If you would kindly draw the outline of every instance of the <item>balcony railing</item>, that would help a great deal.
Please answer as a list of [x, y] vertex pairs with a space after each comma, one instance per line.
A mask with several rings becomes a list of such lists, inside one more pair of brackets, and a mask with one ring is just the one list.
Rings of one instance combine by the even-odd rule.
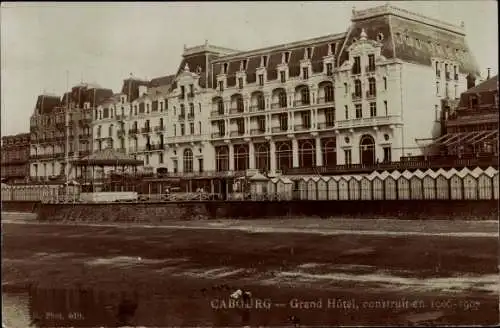
[[311, 174], [334, 175], [349, 173], [370, 173], [376, 170], [380, 171], [382, 170], [391, 171], [396, 170], [400, 171], [421, 169], [422, 170], [443, 168], [444, 169], [454, 168], [458, 170], [464, 167], [489, 166], [498, 167], [498, 156], [491, 156], [483, 158], [477, 158], [465, 159], [441, 157], [431, 157], [420, 159], [414, 159], [404, 160], [397, 162], [389, 162], [369, 165], [361, 164], [339, 165], [328, 167], [324, 166], [309, 168], [290, 168], [282, 170], [284, 175], [304, 175]]
[[185, 120], [186, 116], [185, 117], [185, 113], [182, 113], [178, 115], [178, 120], [180, 121]]
[[225, 132], [215, 132], [211, 134], [212, 139], [217, 139], [224, 138], [225, 134]]
[[359, 94], [354, 92], [353, 94], [352, 92], [352, 99], [353, 101], [360, 100], [362, 99], [362, 95], [360, 92]]
[[334, 128], [335, 124], [332, 122], [328, 122], [324, 123], [318, 123], [318, 130], [323, 130], [330, 129]]
[[365, 71], [368, 72], [374, 72], [375, 70], [375, 65], [369, 65], [365, 67]]
[[157, 126], [154, 128], [155, 132], [163, 132], [165, 128], [166, 127], [162, 125], [158, 125], [160, 126]]
[[151, 128], [149, 126], [141, 128], [141, 133], [149, 133], [151, 132]]
[[367, 92], [366, 90], [366, 98], [370, 99], [371, 98], [376, 98], [376, 91], [372, 91], [368, 90]]
[[134, 135], [138, 133], [138, 129], [134, 128], [136, 129], [129, 129], [129, 135]]
[[250, 132], [251, 135], [253, 136], [260, 135], [264, 135], [265, 133], [265, 129], [252, 129]]
[[311, 125], [310, 125], [299, 124], [294, 126], [294, 131], [307, 131], [311, 129]]
[[187, 95], [188, 98], [190, 99], [194, 98], [194, 92], [189, 92]]
[[230, 134], [231, 137], [242, 136], [246, 135], [245, 134], [245, 132], [243, 131], [231, 131]]
[[337, 125], [339, 129], [351, 128], [366, 127], [370, 126], [391, 125], [397, 125], [402, 124], [401, 117], [399, 116], [376, 116], [378, 117], [361, 118], [346, 120], [337, 121]]
[[318, 98], [317, 99], [317, 103], [320, 104], [328, 103], [332, 103], [334, 102], [334, 98], [332, 97], [320, 97]]
[[210, 114], [211, 117], [215, 117], [224, 116], [224, 112], [222, 111], [215, 110], [217, 111], [212, 111]]
[[231, 114], [242, 113], [244, 112], [244, 107], [234, 107], [230, 109], [230, 112]]
[[92, 137], [92, 135], [90, 134], [79, 134], [79, 138], [82, 139], [87, 139]]
[[193, 114], [195, 113], [188, 113], [188, 117], [187, 115], [188, 120], [194, 120], [195, 115]]
[[178, 96], [178, 99], [183, 100], [185, 99], [185, 95], [186, 94], [182, 93]]
[[288, 130], [288, 126], [279, 126], [277, 127], [272, 127], [271, 130], [273, 133], [287, 132]]
[[256, 104], [258, 105], [251, 105], [250, 108], [250, 112], [262, 111], [266, 109], [265, 108], [263, 105]]
[[306, 106], [311, 104], [310, 99], [306, 99], [308, 100], [295, 100], [294, 102], [294, 106], [297, 107], [302, 106]]
[[272, 109], [276, 109], [285, 108], [287, 107], [286, 104], [278, 102], [276, 103], [272, 103], [271, 106]]

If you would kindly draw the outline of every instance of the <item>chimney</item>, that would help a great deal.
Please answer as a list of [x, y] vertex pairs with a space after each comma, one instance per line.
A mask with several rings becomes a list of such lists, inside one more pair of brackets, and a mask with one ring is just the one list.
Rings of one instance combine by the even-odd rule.
[[488, 68], [487, 71], [487, 79], [490, 79], [491, 72], [491, 68]]

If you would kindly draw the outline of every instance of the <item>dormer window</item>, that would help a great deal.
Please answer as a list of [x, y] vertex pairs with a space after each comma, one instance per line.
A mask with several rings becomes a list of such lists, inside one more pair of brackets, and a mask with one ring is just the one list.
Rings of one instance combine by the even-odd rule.
[[384, 40], [384, 36], [383, 33], [378, 33], [377, 38], [378, 41], [380, 42]]
[[245, 58], [243, 61], [242, 59], [241, 66], [241, 70], [246, 70], [247, 68], [247, 61]]
[[243, 79], [244, 78], [240, 77], [238, 79], [238, 87], [239, 89], [243, 89]]
[[290, 52], [285, 52], [284, 55], [284, 63], [288, 64], [289, 62], [290, 56]]
[[306, 50], [306, 59], [311, 59], [312, 55], [312, 48], [310, 47], [309, 46]]
[[330, 46], [330, 52], [333, 56], [336, 52], [336, 43], [332, 43], [328, 46]]
[[228, 67], [228, 63], [224, 63], [223, 68], [223, 73], [226, 74], [227, 74]]
[[307, 67], [303, 67], [302, 70], [303, 79], [308, 79], [309, 77], [309, 68]]
[[224, 82], [222, 81], [220, 81], [218, 82], [219, 86], [219, 91], [223, 91], [224, 89]]
[[478, 105], [478, 97], [475, 95], [473, 95], [469, 97], [469, 108], [472, 109], [477, 109]]
[[262, 67], [266, 67], [267, 65], [267, 61], [268, 57], [266, 56], [262, 56]]

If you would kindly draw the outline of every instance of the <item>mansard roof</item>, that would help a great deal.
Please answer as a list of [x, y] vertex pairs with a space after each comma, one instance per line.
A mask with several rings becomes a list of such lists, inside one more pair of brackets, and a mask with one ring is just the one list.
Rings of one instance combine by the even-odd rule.
[[149, 87], [157, 87], [162, 86], [171, 85], [175, 79], [175, 75], [171, 74], [173, 75], [168, 75], [151, 79], [151, 80], [149, 83]]
[[412, 63], [431, 66], [433, 58], [451, 59], [459, 62], [459, 68], [461, 72], [479, 76], [479, 68], [466, 42], [463, 27], [456, 26], [404, 10], [390, 5], [386, 5], [365, 10], [354, 13], [352, 21], [340, 58], [340, 64], [348, 58], [346, 47], [359, 38], [361, 32], [364, 28], [368, 39], [377, 40], [383, 44], [382, 55], [388, 59], [395, 58]]
[[495, 76], [485, 81], [484, 81], [476, 86], [465, 91], [464, 94], [471, 94], [487, 92], [497, 92], [498, 94], [498, 75]]
[[81, 159], [72, 162], [77, 165], [100, 166], [111, 166], [116, 165], [118, 166], [123, 165], [143, 165], [143, 160], [137, 160], [133, 157], [129, 155], [117, 151], [109, 148], [103, 150], [95, 152]]

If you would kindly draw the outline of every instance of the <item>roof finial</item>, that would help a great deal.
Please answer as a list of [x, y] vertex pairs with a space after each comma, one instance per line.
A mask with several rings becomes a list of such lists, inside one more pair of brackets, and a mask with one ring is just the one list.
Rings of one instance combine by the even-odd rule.
[[352, 10], [352, 14], [355, 15], [356, 8], [353, 4]]
[[365, 40], [367, 39], [367, 35], [364, 28], [362, 28], [360, 35], [360, 40]]

